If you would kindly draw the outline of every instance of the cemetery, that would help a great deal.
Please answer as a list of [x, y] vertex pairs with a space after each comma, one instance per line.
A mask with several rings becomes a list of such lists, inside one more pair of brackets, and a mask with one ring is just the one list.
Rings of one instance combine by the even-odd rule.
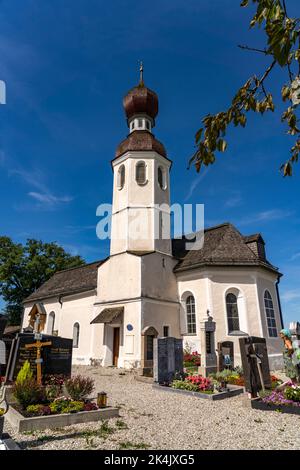
[[4, 418], [19, 432], [48, 429], [67, 426], [74, 424], [101, 420], [119, 415], [118, 409], [107, 406], [107, 398], [105, 392], [97, 394], [97, 403], [88, 398], [94, 390], [94, 379], [86, 378], [79, 375], [71, 376], [72, 352], [72, 340], [64, 338], [40, 334], [41, 320], [37, 313], [33, 333], [18, 333], [11, 346], [8, 362], [4, 379], [3, 396], [0, 402], [4, 404], [4, 408], [0, 408], [0, 436], [3, 430]]
[[[153, 363], [148, 362], [147, 375], [142, 382], [135, 380], [139, 376], [135, 370], [125, 371], [115, 368], [100, 367], [96, 364], [89, 366], [72, 366], [72, 340], [44, 334], [40, 332], [40, 317], [37, 312], [32, 330], [16, 334], [11, 345], [2, 383], [0, 401], [0, 434], [9, 431], [1, 445], [12, 446], [47, 448], [101, 448], [178, 448], [178, 436], [175, 431], [179, 419], [185, 421], [189, 415], [194, 425], [200, 419], [202, 428], [206, 428], [210, 419], [217, 426], [230, 420], [238, 429], [244, 421], [252, 430], [254, 422], [256, 437], [246, 443], [247, 433], [237, 435], [232, 431], [236, 441], [228, 445], [232, 448], [259, 448], [261, 444], [257, 437], [265, 427], [256, 424], [265, 422], [275, 437], [269, 446], [276, 445], [278, 428], [285, 432], [287, 420], [298, 420], [300, 412], [300, 385], [279, 371], [275, 374], [270, 371], [266, 341], [260, 337], [243, 336], [239, 338], [242, 366], [234, 366], [233, 345], [229, 340], [218, 344], [214, 355], [208, 347], [201, 353], [185, 348], [182, 339], [170, 337], [156, 337], [153, 341]], [[214, 436], [209, 441], [201, 440], [200, 448], [210, 448], [213, 441], [220, 449], [225, 444]], [[162, 433], [156, 429], [163, 422], [168, 423], [177, 437], [174, 441], [169, 432]], [[197, 445], [193, 440], [189, 443], [181, 438], [181, 448]], [[295, 445], [288, 439], [288, 448]], [[154, 437], [156, 433], [159, 437], [159, 444]], [[4, 327], [2, 318], [2, 335]]]

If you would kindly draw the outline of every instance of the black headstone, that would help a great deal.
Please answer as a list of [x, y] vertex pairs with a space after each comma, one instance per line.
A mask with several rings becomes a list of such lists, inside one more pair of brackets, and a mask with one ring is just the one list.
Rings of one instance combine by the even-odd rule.
[[[44, 346], [41, 351], [41, 355], [43, 360], [42, 365], [42, 376], [55, 374], [58, 375], [71, 376], [73, 342], [72, 339], [58, 337], [56, 336], [43, 335], [42, 342], [51, 341], [51, 346]], [[36, 342], [33, 334], [23, 333], [19, 333], [13, 341], [11, 348], [6, 371], [6, 382], [10, 382], [15, 380], [19, 371], [27, 359], [30, 362], [33, 373], [36, 374], [36, 348], [26, 349], [25, 344], [32, 344]]]
[[176, 374], [183, 374], [183, 340], [171, 337], [166, 337], [164, 338], [154, 338], [154, 365], [153, 369], [154, 373], [154, 381], [160, 383], [170, 383], [174, 378]]
[[[271, 388], [271, 380], [270, 373], [268, 356], [265, 338], [255, 337], [244, 337], [239, 339], [241, 357], [243, 370], [244, 372], [245, 386], [246, 390], [254, 396], [264, 387], [267, 388]], [[260, 377], [259, 366], [261, 369], [263, 384]]]

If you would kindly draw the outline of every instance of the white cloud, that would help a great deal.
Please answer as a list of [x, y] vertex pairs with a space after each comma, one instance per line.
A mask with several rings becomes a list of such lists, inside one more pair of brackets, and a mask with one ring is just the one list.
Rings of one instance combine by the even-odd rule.
[[[26, 194], [32, 198], [38, 203], [37, 208], [40, 209], [53, 209], [59, 205], [68, 203], [72, 201], [73, 197], [67, 195], [59, 196], [54, 194], [49, 190], [44, 182], [45, 179], [43, 174], [40, 170], [36, 169], [31, 171], [27, 171], [21, 168], [10, 170], [10, 174], [19, 176], [22, 180], [37, 191], [30, 191]], [[26, 206], [22, 205], [22, 209], [26, 209]]]
[[237, 194], [234, 194], [224, 202], [226, 203], [224, 204], [226, 208], [232, 208], [240, 206], [242, 203], [242, 198], [240, 194], [236, 193]]
[[246, 225], [255, 223], [260, 222], [260, 223], [267, 222], [284, 219], [293, 215], [293, 212], [289, 211], [285, 211], [280, 209], [271, 209], [254, 214], [239, 220], [239, 224], [242, 225]]
[[281, 295], [281, 299], [287, 302], [292, 302], [292, 301], [300, 299], [300, 289], [291, 289], [293, 290], [288, 290], [284, 291]]
[[191, 184], [190, 188], [185, 198], [185, 202], [190, 199], [194, 192], [197, 187], [204, 178], [206, 175], [208, 171], [208, 168], [205, 168], [201, 174], [195, 178]]
[[290, 258], [291, 261], [295, 261], [293, 260], [300, 258], [300, 252], [296, 253]]
[[59, 197], [49, 193], [44, 193], [44, 194], [36, 192], [29, 192], [28, 195], [40, 202], [49, 205], [53, 205], [61, 203], [67, 203], [72, 201], [73, 199], [72, 197], [68, 196]]

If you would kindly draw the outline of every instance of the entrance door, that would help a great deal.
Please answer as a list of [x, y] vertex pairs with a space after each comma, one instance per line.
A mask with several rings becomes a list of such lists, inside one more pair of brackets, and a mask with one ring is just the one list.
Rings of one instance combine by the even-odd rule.
[[117, 367], [118, 363], [119, 354], [120, 336], [120, 329], [121, 328], [118, 327], [114, 328], [113, 341], [113, 365]]

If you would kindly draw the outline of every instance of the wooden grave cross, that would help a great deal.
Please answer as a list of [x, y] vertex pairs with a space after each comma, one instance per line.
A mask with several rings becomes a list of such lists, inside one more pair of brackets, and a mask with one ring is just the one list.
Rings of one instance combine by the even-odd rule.
[[25, 347], [27, 349], [36, 348], [37, 352], [37, 357], [35, 361], [37, 369], [37, 382], [40, 386], [42, 383], [42, 364], [43, 360], [41, 357], [41, 351], [42, 347], [47, 346], [51, 346], [53, 342], [49, 341], [42, 342], [38, 339], [35, 343], [30, 344], [26, 344]]
[[43, 361], [41, 357], [41, 351], [42, 347], [47, 346], [51, 346], [52, 342], [51, 341], [41, 342], [42, 336], [40, 332], [40, 315], [39, 313], [36, 315], [36, 319], [34, 325], [34, 334], [35, 332], [34, 338], [36, 339], [36, 343], [29, 344], [25, 345], [25, 349], [27, 349], [36, 348], [37, 352], [37, 357], [35, 361], [37, 369], [37, 382], [40, 386], [42, 383], [42, 369], [41, 365]]

